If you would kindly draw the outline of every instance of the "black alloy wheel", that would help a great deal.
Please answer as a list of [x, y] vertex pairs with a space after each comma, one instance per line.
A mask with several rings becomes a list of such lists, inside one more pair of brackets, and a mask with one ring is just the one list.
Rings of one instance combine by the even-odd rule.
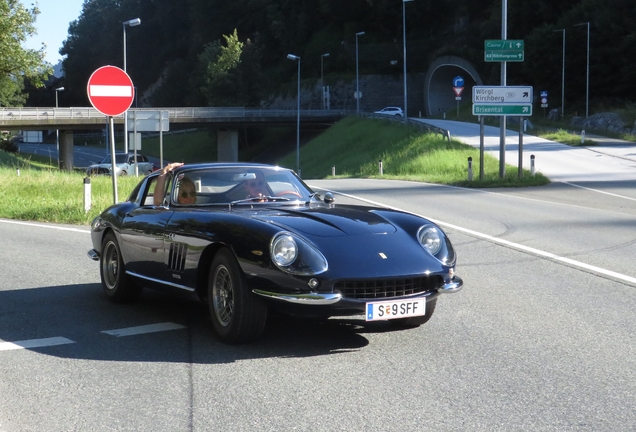
[[263, 332], [267, 316], [267, 307], [257, 296], [250, 291], [248, 286], [236, 260], [231, 252], [227, 249], [221, 249], [217, 253], [210, 267], [208, 281], [208, 301], [214, 329], [222, 341], [229, 344], [238, 344], [252, 341], [258, 338]]

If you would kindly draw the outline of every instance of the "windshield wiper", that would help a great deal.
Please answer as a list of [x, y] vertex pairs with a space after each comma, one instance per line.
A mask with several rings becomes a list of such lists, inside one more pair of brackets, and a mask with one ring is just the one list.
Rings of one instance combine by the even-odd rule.
[[288, 198], [283, 197], [267, 196], [261, 196], [257, 197], [251, 197], [231, 202], [230, 205], [241, 204], [241, 203], [260, 202], [267, 202], [286, 201], [290, 201], [290, 199]]

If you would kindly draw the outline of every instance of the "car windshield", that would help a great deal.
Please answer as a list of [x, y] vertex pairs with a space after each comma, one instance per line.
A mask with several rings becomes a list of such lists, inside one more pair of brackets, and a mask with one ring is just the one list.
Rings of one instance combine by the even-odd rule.
[[[122, 164], [127, 162], [128, 156], [125, 154], [115, 154], [116, 158], [115, 159], [117, 164]], [[111, 156], [110, 155], [106, 157], [99, 163], [104, 164], [111, 164], [112, 162]]]
[[179, 172], [174, 183], [171, 200], [174, 204], [183, 205], [198, 205], [229, 204], [238, 205], [260, 203], [281, 203], [311, 200], [313, 191], [298, 178], [291, 170], [275, 167], [237, 167], [219, 167], [187, 170]]

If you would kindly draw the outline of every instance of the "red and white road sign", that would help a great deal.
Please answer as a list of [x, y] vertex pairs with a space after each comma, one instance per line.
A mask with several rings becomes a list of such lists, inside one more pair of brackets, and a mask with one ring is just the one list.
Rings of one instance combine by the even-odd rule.
[[462, 93], [464, 89], [464, 87], [453, 87], [453, 89], [457, 97], [461, 96]]
[[94, 71], [88, 81], [87, 89], [88, 97], [93, 107], [103, 114], [109, 116], [117, 116], [127, 111], [134, 99], [134, 87], [131, 79], [122, 69], [112, 66], [104, 66]]

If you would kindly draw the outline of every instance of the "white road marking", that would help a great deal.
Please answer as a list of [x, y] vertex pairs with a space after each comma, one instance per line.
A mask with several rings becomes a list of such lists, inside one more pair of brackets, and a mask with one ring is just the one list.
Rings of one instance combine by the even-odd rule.
[[565, 181], [563, 183], [567, 184], [571, 186], [598, 193], [609, 195], [611, 196], [629, 200], [636, 201], [636, 199], [634, 198], [624, 196], [599, 190], [586, 187], [579, 185], [578, 184]]
[[75, 228], [65, 227], [50, 225], [40, 224], [14, 220], [0, 219], [0, 223], [4, 223], [22, 225], [42, 228], [55, 229], [65, 231], [70, 231], [75, 232], [86, 233], [90, 234], [90, 230], [86, 229], [79, 229]]
[[187, 328], [186, 326], [170, 322], [162, 323], [147, 325], [118, 329], [102, 331], [102, 333], [117, 337], [121, 337], [158, 332], [181, 329]]
[[5, 351], [21, 349], [31, 349], [58, 345], [71, 344], [76, 342], [63, 337], [50, 337], [52, 338], [36, 339], [12, 342], [0, 342], [0, 351]]
[[[454, 229], [461, 232], [512, 248], [518, 250], [556, 261], [594, 273], [603, 275], [632, 284], [636, 284], [636, 278], [609, 270], [564, 257], [555, 254], [519, 244], [506, 240], [462, 227], [444, 222], [402, 209], [352, 195], [331, 190], [332, 192], [378, 206], [408, 213], [423, 217], [443, 227]], [[328, 190], [317, 186], [316, 189]]]

